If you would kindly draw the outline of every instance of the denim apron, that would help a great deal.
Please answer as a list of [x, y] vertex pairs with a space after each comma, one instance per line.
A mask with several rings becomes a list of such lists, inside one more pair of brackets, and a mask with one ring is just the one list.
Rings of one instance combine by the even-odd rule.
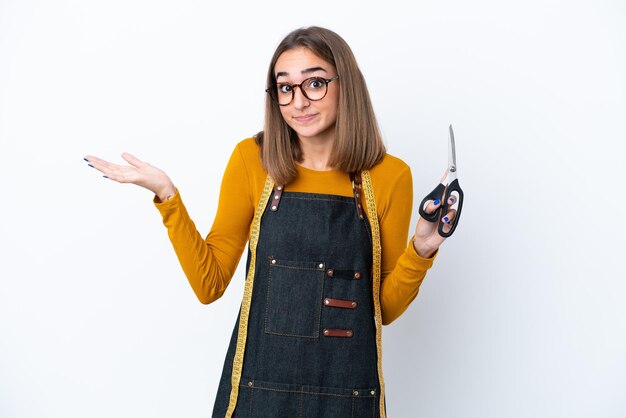
[[[251, 279], [251, 255], [254, 254], [253, 286], [248, 301], [245, 330], [241, 326], [241, 310], [230, 341], [214, 407], [213, 417], [331, 418], [380, 417], [381, 402], [374, 308], [372, 289], [372, 236], [368, 222], [359, 202], [360, 180], [358, 175], [354, 197], [282, 191], [283, 187], [272, 187], [267, 203], [262, 208], [256, 249], [250, 248], [247, 261], [248, 283]], [[238, 376], [238, 390], [232, 391], [233, 373]], [[235, 352], [239, 343], [243, 361], [238, 363]]]

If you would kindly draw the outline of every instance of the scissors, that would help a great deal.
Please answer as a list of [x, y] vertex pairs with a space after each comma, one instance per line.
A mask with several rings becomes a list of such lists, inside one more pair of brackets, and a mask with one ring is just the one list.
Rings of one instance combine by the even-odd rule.
[[[456, 229], [460, 218], [463, 202], [463, 192], [459, 184], [457, 177], [457, 172], [454, 135], [452, 125], [449, 125], [448, 168], [439, 185], [429, 194], [422, 200], [419, 209], [419, 214], [426, 220], [430, 222], [435, 222], [439, 221], [440, 217], [446, 215], [448, 211], [456, 202], [451, 205], [449, 203], [450, 196], [455, 192], [458, 205], [456, 215], [450, 229], [447, 233], [443, 231], [444, 224], [440, 221], [437, 229], [440, 236], [448, 238]], [[432, 213], [428, 214], [424, 210], [428, 202], [441, 198], [441, 205]]]

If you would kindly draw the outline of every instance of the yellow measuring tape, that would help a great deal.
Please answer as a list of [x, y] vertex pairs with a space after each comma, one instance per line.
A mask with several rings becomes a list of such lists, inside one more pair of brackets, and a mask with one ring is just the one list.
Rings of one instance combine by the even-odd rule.
[[377, 214], [376, 204], [370, 174], [368, 170], [364, 170], [361, 174], [368, 219], [371, 227], [373, 252], [373, 264], [372, 269], [373, 281], [372, 285], [376, 331], [377, 364], [378, 370], [380, 389], [380, 398], [379, 402], [380, 408], [380, 418], [386, 418], [385, 405], [385, 389], [382, 366], [382, 318], [380, 302], [381, 262], [381, 252], [380, 231]]
[[[265, 186], [253, 219], [250, 237], [250, 251], [251, 255], [240, 313], [237, 344], [233, 362], [231, 381], [231, 390], [229, 402], [225, 417], [231, 418], [236, 406], [243, 367], [244, 354], [247, 337], [248, 321], [251, 304], [256, 260], [256, 250], [259, 238], [261, 219], [274, 186], [272, 179], [267, 175]], [[384, 399], [385, 389], [382, 368], [382, 318], [380, 302], [381, 258], [380, 230], [378, 220], [375, 199], [369, 171], [365, 170], [361, 172], [367, 213], [372, 234], [373, 266], [372, 265], [374, 311], [376, 330], [377, 363], [380, 388], [380, 418], [386, 418]]]
[[247, 337], [248, 321], [251, 304], [256, 260], [256, 250], [259, 238], [261, 219], [274, 185], [273, 181], [268, 174], [266, 181], [265, 186], [254, 216], [250, 236], [250, 251], [251, 257], [247, 277], [244, 288], [244, 293], [240, 313], [237, 344], [233, 362], [231, 378], [231, 390], [228, 408], [225, 417], [231, 418], [236, 406], [243, 366], [244, 354]]

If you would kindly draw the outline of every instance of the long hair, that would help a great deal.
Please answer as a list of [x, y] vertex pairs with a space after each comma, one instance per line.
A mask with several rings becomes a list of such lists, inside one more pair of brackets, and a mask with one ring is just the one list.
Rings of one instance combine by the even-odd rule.
[[[282, 52], [302, 47], [306, 48], [322, 59], [335, 66], [339, 75], [339, 100], [335, 130], [335, 138], [329, 164], [333, 168], [349, 173], [371, 168], [383, 159], [386, 151], [373, 109], [365, 81], [350, 47], [339, 35], [329, 29], [313, 26], [294, 30], [283, 39], [276, 49], [270, 63], [267, 75], [267, 87], [275, 86], [275, 65]], [[279, 105], [266, 95], [264, 130], [254, 136], [260, 147], [260, 158], [265, 169], [277, 184], [286, 185], [297, 176], [296, 163], [302, 161], [302, 154], [296, 132], [283, 120]]]

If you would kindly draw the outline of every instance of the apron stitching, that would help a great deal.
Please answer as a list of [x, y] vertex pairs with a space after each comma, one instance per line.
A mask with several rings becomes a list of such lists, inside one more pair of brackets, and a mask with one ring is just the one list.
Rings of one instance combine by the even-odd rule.
[[313, 395], [326, 396], [341, 397], [348, 398], [346, 397], [355, 398], [357, 397], [362, 398], [369, 398], [374, 399], [377, 397], [374, 395], [360, 395], [356, 396], [352, 394], [342, 394], [328, 393], [318, 392], [305, 390], [303, 389], [299, 390], [291, 389], [293, 390], [285, 389], [280, 389], [260, 387], [257, 383], [254, 388], [258, 391], [269, 391], [281, 393], [289, 393], [300, 394]]
[[254, 387], [252, 387], [250, 396], [249, 409], [249, 416], [252, 416], [252, 410], [254, 395]]
[[352, 400], [352, 406], [351, 404], [352, 408], [351, 417], [354, 418], [354, 414], [355, 402], [355, 397], [353, 397]]
[[[341, 203], [351, 205], [354, 203], [352, 202], [347, 202], [342, 200], [329, 198], [309, 198], [290, 196], [284, 196], [283, 199], [291, 200], [301, 200], [322, 201], [327, 201]], [[339, 196], [342, 197], [348, 197], [346, 196]]]
[[282, 265], [278, 264], [276, 264], [272, 267], [277, 268], [283, 268], [299, 270], [316, 271], [320, 271], [320, 269], [318, 268], [308, 268]]

